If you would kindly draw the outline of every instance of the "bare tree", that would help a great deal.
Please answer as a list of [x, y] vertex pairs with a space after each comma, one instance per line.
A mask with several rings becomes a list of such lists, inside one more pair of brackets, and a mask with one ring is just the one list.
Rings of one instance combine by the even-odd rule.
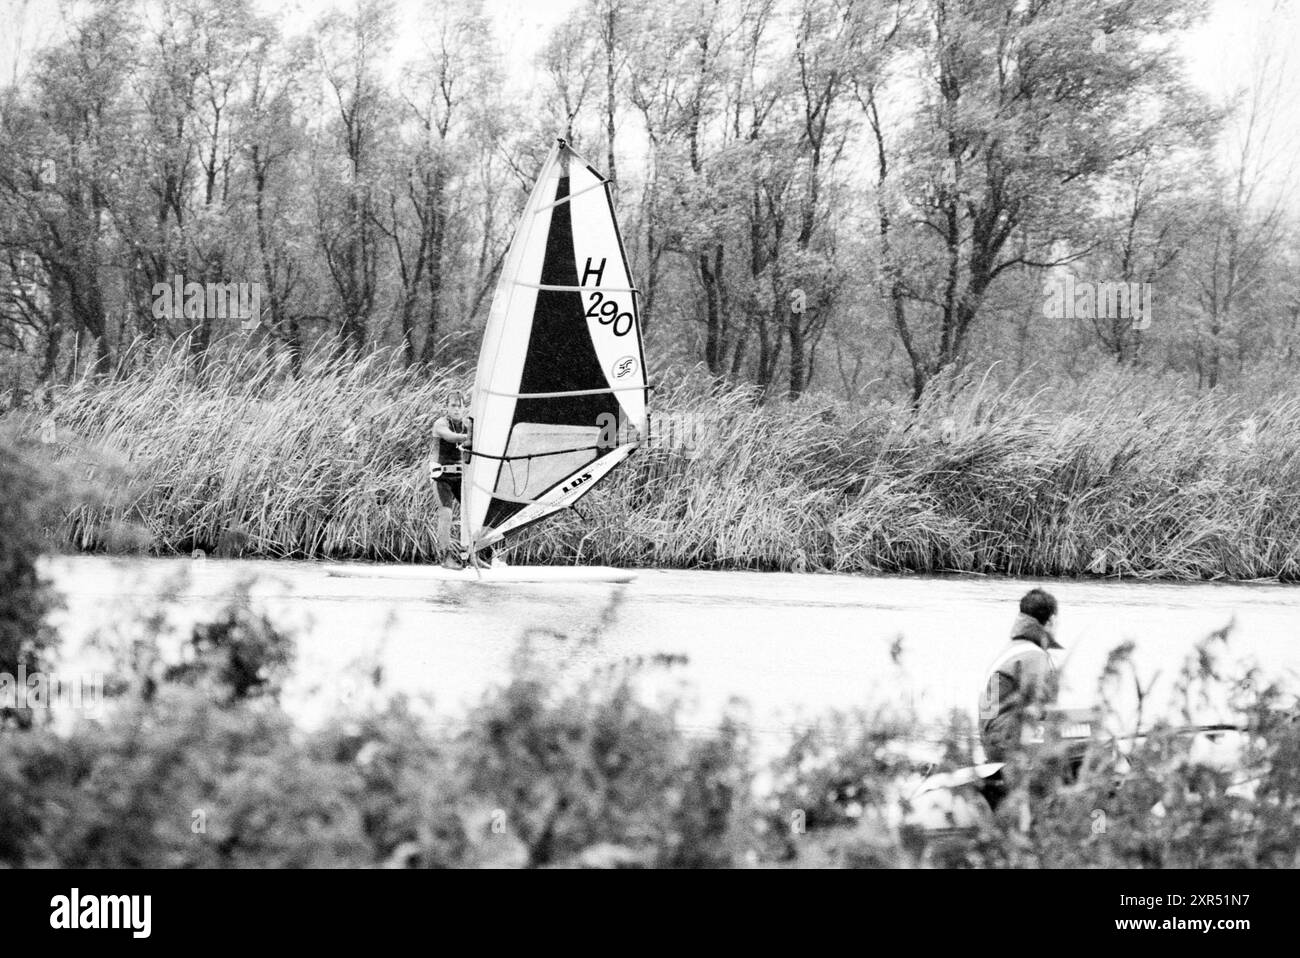
[[[355, 356], [366, 343], [377, 293], [380, 242], [375, 224], [374, 161], [387, 103], [378, 69], [387, 53], [393, 32], [392, 8], [386, 0], [359, 0], [354, 12], [329, 14], [319, 23], [318, 59], [335, 114], [330, 147], [322, 151], [316, 198], [319, 241], [342, 311], [341, 340]], [[331, 162], [336, 154], [343, 160], [341, 171]], [[335, 202], [335, 194], [341, 194], [341, 203]]]
[[1228, 107], [1233, 117], [1227, 128], [1228, 170], [1213, 182], [1193, 270], [1199, 316], [1195, 339], [1197, 382], [1213, 389], [1221, 381], [1225, 356], [1244, 356], [1253, 303], [1258, 301], [1277, 242], [1285, 226], [1284, 217], [1294, 177], [1294, 144], [1281, 136], [1277, 126], [1285, 99], [1289, 51], [1282, 49], [1267, 28], [1259, 37], [1250, 80]]

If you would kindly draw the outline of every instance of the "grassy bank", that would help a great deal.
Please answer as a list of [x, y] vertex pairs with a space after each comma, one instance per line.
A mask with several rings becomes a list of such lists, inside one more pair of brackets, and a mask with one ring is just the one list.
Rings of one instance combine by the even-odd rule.
[[[649, 566], [934, 573], [950, 571], [1038, 576], [1098, 575], [1300, 580], [1300, 394], [1251, 405], [1215, 393], [1198, 395], [1118, 374], [1103, 380], [1033, 394], [1017, 387], [1002, 392], [985, 382], [940, 383], [917, 408], [887, 402], [856, 407], [813, 401], [757, 406], [745, 390], [715, 391], [697, 377], [674, 378], [653, 394], [657, 439], [571, 511], [531, 529], [513, 545], [513, 560]], [[298, 379], [281, 363], [251, 358], [197, 368], [178, 350], [111, 382], [81, 382], [56, 397], [57, 440], [66, 456], [102, 449], [126, 467], [114, 474], [114, 496], [66, 517], [58, 534], [80, 548], [142, 548], [161, 553], [202, 549], [254, 555], [419, 560], [434, 559], [433, 493], [422, 469], [446, 380], [401, 368], [379, 356], [351, 366], [313, 359]]]

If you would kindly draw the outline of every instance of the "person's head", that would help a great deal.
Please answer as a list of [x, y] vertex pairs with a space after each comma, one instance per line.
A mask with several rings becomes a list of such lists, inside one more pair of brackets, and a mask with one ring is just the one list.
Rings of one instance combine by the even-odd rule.
[[466, 401], [463, 393], [458, 390], [453, 390], [448, 392], [444, 405], [444, 411], [451, 419], [462, 419], [466, 412]]
[[1025, 594], [1020, 601], [1019, 612], [1032, 618], [1044, 627], [1048, 627], [1056, 617], [1058, 609], [1057, 601], [1051, 594], [1040, 588], [1034, 588]]

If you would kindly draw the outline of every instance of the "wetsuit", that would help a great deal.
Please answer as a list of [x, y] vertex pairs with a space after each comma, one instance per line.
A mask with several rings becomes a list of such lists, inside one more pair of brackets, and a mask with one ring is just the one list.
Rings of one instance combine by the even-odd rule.
[[[461, 502], [461, 472], [459, 467], [452, 471], [446, 471], [434, 481], [440, 504], [443, 508], [450, 508], [453, 502]], [[438, 436], [438, 461], [440, 465], [461, 467], [464, 460], [462, 450], [457, 442], [444, 439]], [[468, 431], [463, 420], [447, 418], [448, 427], [451, 431], [464, 434]]]

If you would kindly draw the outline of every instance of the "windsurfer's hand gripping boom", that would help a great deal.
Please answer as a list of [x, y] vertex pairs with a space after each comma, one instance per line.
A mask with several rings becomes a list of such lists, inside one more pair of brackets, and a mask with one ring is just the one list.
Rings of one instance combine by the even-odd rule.
[[439, 419], [435, 425], [435, 434], [440, 439], [460, 445], [466, 443], [470, 438], [470, 433], [467, 431], [458, 431], [451, 428], [448, 418], [444, 416]]

